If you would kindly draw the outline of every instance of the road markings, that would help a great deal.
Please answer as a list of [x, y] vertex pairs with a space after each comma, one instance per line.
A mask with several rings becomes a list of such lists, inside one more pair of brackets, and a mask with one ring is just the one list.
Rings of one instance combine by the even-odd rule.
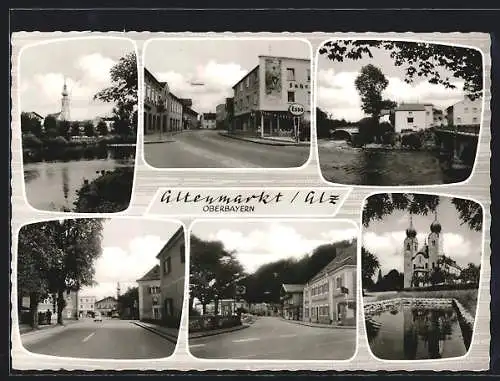
[[206, 345], [207, 344], [191, 344], [190, 343], [189, 348], [202, 347]]
[[296, 334], [286, 334], [278, 336], [281, 338], [295, 337], [298, 335]]
[[259, 338], [255, 338], [255, 337], [253, 338], [249, 338], [234, 340], [231, 342], [236, 343], [242, 342], [257, 341], [261, 339]]
[[90, 334], [82, 340], [82, 342], [86, 342], [87, 341], [96, 334], [94, 333], [96, 332], [94, 332]]

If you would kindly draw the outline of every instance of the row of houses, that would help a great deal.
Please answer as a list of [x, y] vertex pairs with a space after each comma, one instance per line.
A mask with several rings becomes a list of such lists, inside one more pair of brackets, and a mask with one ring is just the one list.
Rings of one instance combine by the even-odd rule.
[[392, 111], [388, 110], [383, 110], [381, 118], [381, 122], [388, 122], [394, 125], [395, 132], [416, 131], [432, 127], [447, 126], [475, 126], [479, 129], [481, 120], [482, 104], [481, 98], [471, 100], [467, 95], [462, 100], [450, 106], [444, 110], [440, 110], [430, 103], [402, 103]]
[[284, 319], [298, 320], [315, 323], [351, 325], [355, 324], [357, 282], [356, 281], [356, 244], [343, 248], [338, 248], [336, 257], [305, 284], [283, 284], [281, 292], [282, 312]]
[[300, 119], [310, 122], [311, 84], [311, 63], [309, 59], [260, 55], [258, 59], [259, 63], [236, 83], [232, 88], [233, 96], [227, 99], [216, 107], [216, 125], [220, 128], [250, 135], [289, 135], [294, 129], [296, 118], [288, 111], [291, 104], [299, 104], [306, 110]]
[[137, 281], [138, 285], [139, 305], [139, 320], [174, 321], [180, 321], [182, 310], [184, 295], [185, 263], [185, 239], [183, 227], [180, 227], [172, 236], [161, 250], [156, 257], [159, 262]]

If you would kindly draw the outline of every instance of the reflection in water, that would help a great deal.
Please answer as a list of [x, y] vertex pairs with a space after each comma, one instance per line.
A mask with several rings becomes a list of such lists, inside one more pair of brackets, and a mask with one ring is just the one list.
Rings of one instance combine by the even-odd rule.
[[24, 175], [26, 187], [27, 201], [35, 208], [43, 210], [60, 210], [64, 208], [72, 209], [76, 200], [76, 192], [83, 184], [84, 180], [91, 181], [100, 176], [103, 171], [111, 171], [120, 167], [133, 167], [135, 158], [135, 147], [120, 147], [116, 149], [110, 149], [94, 151], [93, 156], [88, 153], [80, 153], [81, 157], [85, 156], [87, 158], [76, 160], [46, 161], [24, 164]]
[[443, 184], [464, 181], [471, 174], [471, 169], [456, 170], [450, 171], [445, 158], [440, 158], [438, 154], [430, 151], [403, 151], [365, 150], [353, 148], [330, 147], [325, 148], [319, 147], [319, 158], [322, 173], [326, 180], [337, 183], [360, 185], [378, 185], [382, 186]]
[[467, 352], [456, 312], [453, 307], [445, 308], [425, 308], [404, 305], [399, 307], [398, 312], [393, 309], [389, 311], [385, 311], [366, 317], [366, 326], [369, 344], [374, 355], [381, 359], [398, 360], [431, 359], [445, 358], [462, 356]]

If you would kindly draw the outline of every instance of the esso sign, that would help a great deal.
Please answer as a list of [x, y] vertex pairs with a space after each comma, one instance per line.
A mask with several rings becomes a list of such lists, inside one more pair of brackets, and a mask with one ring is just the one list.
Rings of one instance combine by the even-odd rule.
[[295, 116], [300, 116], [304, 114], [305, 110], [304, 106], [300, 104], [296, 103], [294, 103], [290, 105], [288, 109], [291, 114]]

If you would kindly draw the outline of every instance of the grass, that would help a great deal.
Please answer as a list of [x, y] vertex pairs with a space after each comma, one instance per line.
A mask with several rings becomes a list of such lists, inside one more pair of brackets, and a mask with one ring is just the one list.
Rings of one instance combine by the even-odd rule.
[[397, 298], [402, 297], [429, 298], [453, 298], [459, 301], [468, 312], [474, 317], [476, 313], [478, 290], [476, 289], [466, 289], [462, 290], [450, 290], [428, 291], [403, 291], [387, 293], [378, 293], [375, 300], [377, 301]]

